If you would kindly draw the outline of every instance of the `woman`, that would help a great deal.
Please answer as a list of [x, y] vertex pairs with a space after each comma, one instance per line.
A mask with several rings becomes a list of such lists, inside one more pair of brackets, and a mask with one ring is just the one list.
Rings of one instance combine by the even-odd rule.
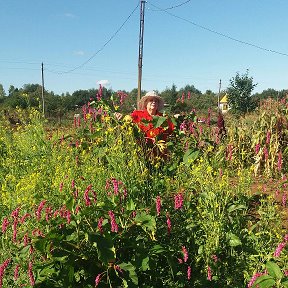
[[173, 132], [174, 126], [172, 122], [168, 119], [165, 120], [161, 126], [154, 128], [153, 121], [153, 117], [158, 116], [164, 116], [160, 112], [164, 107], [164, 102], [162, 98], [154, 91], [149, 91], [146, 95], [142, 97], [138, 104], [139, 104], [139, 109], [132, 112], [131, 116], [133, 120], [144, 134], [146, 139], [148, 143], [153, 143], [157, 140], [162, 140], [167, 141], [167, 137]]

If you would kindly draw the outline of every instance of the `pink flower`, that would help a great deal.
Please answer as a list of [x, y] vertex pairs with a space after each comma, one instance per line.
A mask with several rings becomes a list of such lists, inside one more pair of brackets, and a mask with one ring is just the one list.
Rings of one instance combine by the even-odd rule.
[[4, 287], [3, 286], [3, 279], [5, 271], [10, 262], [10, 259], [9, 258], [5, 260], [0, 266], [0, 288]]
[[269, 131], [267, 131], [266, 138], [266, 144], [269, 144], [270, 142], [271, 136], [271, 132]]
[[96, 288], [99, 284], [101, 280], [101, 274], [98, 274], [95, 279], [95, 286]]
[[116, 232], [117, 234], [118, 230], [118, 227], [117, 222], [116, 222], [114, 213], [110, 210], [111, 211], [108, 211], [109, 216], [110, 218], [111, 228], [111, 232]]
[[174, 198], [174, 208], [177, 209], [181, 209], [183, 205], [183, 197], [182, 193], [179, 193], [175, 195]]
[[167, 212], [166, 217], [167, 229], [168, 235], [170, 235], [172, 227], [171, 220], [168, 213]]
[[188, 254], [187, 250], [185, 246], [182, 246], [183, 259], [185, 263], [186, 261], [187, 263], [188, 258]]
[[74, 211], [75, 215], [77, 215], [80, 210], [80, 206], [78, 204], [75, 209], [75, 213]]
[[86, 207], [91, 206], [91, 201], [88, 195], [90, 190], [91, 190], [92, 186], [91, 184], [89, 185], [88, 185], [84, 193], [84, 195], [85, 205], [88, 206]]
[[269, 155], [267, 147], [265, 146], [263, 150], [263, 152], [265, 157], [265, 161], [267, 161], [269, 157]]
[[160, 196], [157, 196], [156, 199], [156, 206], [157, 216], [161, 215], [160, 214], [161, 206], [161, 200]]
[[28, 233], [24, 233], [26, 234], [23, 236], [23, 242], [25, 248], [29, 243], [30, 239], [29, 241]]
[[188, 266], [187, 271], [187, 279], [190, 280], [191, 278], [191, 268], [192, 267]]
[[282, 169], [282, 165], [283, 163], [282, 156], [282, 152], [280, 151], [278, 153], [278, 157], [277, 166], [279, 173]]
[[212, 255], [211, 257], [214, 261], [215, 263], [218, 262], [219, 259], [218, 259], [217, 255], [213, 254], [215, 255]]
[[14, 280], [16, 281], [19, 277], [19, 272], [20, 266], [18, 263], [15, 267], [14, 272]]
[[282, 206], [285, 207], [286, 207], [287, 198], [287, 194], [285, 192], [282, 197]]
[[99, 217], [101, 218], [98, 220], [98, 225], [97, 226], [101, 234], [103, 234], [103, 226], [102, 228], [103, 220], [104, 220], [103, 217]]
[[74, 189], [75, 187], [75, 181], [76, 180], [72, 179], [71, 184], [71, 188]]
[[68, 224], [70, 224], [71, 220], [71, 211], [67, 209], [66, 214], [66, 219]]
[[47, 202], [46, 200], [42, 200], [39, 205], [36, 212], [35, 213], [36, 216], [38, 221], [41, 219], [41, 213], [43, 209], [46, 202]]
[[275, 197], [278, 197], [280, 193], [281, 192], [277, 189], [275, 192]]
[[34, 251], [33, 245], [32, 244], [30, 245], [29, 254], [31, 255]]
[[249, 288], [251, 288], [252, 287], [254, 283], [257, 279], [258, 278], [263, 275], [266, 275], [267, 273], [268, 272], [260, 273], [262, 272], [258, 272], [254, 274], [250, 280], [247, 286]]
[[260, 149], [260, 143], [257, 143], [255, 147], [255, 154], [257, 155], [259, 153]]
[[59, 186], [59, 191], [62, 192], [64, 184], [63, 183], [62, 181]]
[[219, 175], [221, 179], [223, 175], [223, 172], [222, 168], [219, 168]]
[[50, 207], [46, 207], [45, 212], [45, 216], [46, 222], [49, 222], [49, 218], [53, 217], [52, 216], [52, 208]]
[[114, 269], [122, 273], [123, 273], [123, 270], [121, 269], [119, 265], [114, 265]]
[[231, 161], [232, 160], [233, 152], [233, 146], [232, 144], [228, 144], [226, 152], [226, 159], [227, 161]]
[[6, 231], [10, 223], [11, 222], [9, 222], [7, 217], [6, 216], [3, 220], [2, 225], [2, 233], [4, 234]]
[[111, 181], [113, 185], [114, 193], [114, 194], [116, 197], [119, 193], [119, 186], [118, 181], [114, 178], [112, 178]]
[[179, 129], [181, 130], [179, 131], [186, 131], [187, 129], [185, 119], [180, 125]]
[[278, 245], [273, 255], [275, 256], [273, 257], [279, 257], [282, 251], [285, 247], [287, 243], [286, 242], [282, 242], [279, 244]]
[[136, 209], [134, 212], [133, 210], [131, 214], [132, 218], [135, 218], [137, 214], [137, 213]]
[[207, 279], [208, 281], [212, 281], [212, 271], [210, 266], [208, 266], [207, 269]]
[[101, 84], [99, 85], [99, 89], [96, 95], [96, 99], [99, 101], [100, 101], [102, 97], [102, 94], [103, 88]]
[[11, 216], [14, 220], [15, 219], [18, 218], [20, 209], [20, 207], [16, 208], [16, 209], [12, 211]]
[[13, 225], [13, 242], [15, 243], [16, 242], [17, 234], [17, 229], [18, 221], [19, 220], [15, 219]]
[[33, 286], [35, 285], [35, 281], [33, 273], [32, 269], [33, 271], [33, 265], [31, 261], [30, 260], [28, 267], [28, 274], [30, 282], [30, 285]]
[[31, 214], [27, 213], [23, 215], [20, 220], [20, 223], [23, 224], [27, 218], [31, 217]]

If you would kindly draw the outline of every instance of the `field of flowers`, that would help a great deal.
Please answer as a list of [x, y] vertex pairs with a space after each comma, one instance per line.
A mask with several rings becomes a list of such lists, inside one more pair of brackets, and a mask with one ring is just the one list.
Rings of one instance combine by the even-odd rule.
[[[288, 287], [287, 185], [288, 161], [288, 104], [286, 98], [279, 102], [266, 101], [257, 112], [239, 119], [226, 118], [227, 132], [226, 137], [221, 137], [213, 119], [215, 112], [209, 110], [205, 123], [198, 123], [195, 112], [181, 115], [177, 118], [171, 117], [177, 127], [167, 143], [157, 139], [153, 145], [147, 146], [140, 132], [128, 115], [118, 122], [112, 115], [121, 103], [115, 104], [118, 97], [108, 103], [98, 95], [95, 99], [83, 107], [81, 116], [75, 117], [71, 127], [59, 129], [49, 127], [36, 110], [17, 111], [21, 123], [12, 127], [3, 115], [0, 126], [0, 218], [2, 222], [0, 266], [0, 287], [186, 287]], [[165, 117], [155, 117], [154, 124], [165, 126]]]

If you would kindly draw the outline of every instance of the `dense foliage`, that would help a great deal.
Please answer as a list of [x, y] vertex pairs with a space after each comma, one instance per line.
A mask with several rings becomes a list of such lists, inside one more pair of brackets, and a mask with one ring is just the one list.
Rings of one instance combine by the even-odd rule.
[[[112, 115], [130, 100], [126, 94], [116, 93], [107, 98], [100, 89], [82, 108], [69, 127], [58, 129], [47, 126], [40, 113], [35, 109], [17, 110], [18, 124], [11, 124], [6, 114], [2, 114], [0, 134], [0, 217], [2, 221], [0, 267], [0, 287], [201, 287], [268, 287], [287, 287], [288, 276], [288, 234], [283, 222], [287, 196], [288, 126], [287, 120], [288, 106], [286, 100], [264, 102], [258, 111], [239, 119], [226, 117], [227, 135], [219, 134], [214, 111], [208, 110], [204, 119], [198, 120], [197, 112], [185, 113], [171, 118], [177, 128], [167, 143], [157, 138], [152, 146], [146, 145], [139, 130], [128, 115], [118, 122]], [[154, 117], [154, 125], [165, 125], [165, 117]], [[251, 191], [251, 185], [257, 180], [257, 186]]]
[[[222, 98], [226, 93], [231, 94], [229, 101], [233, 111], [239, 113], [245, 113], [253, 111], [260, 105], [260, 101], [267, 98], [280, 99], [284, 98], [288, 90], [277, 91], [273, 89], [266, 90], [261, 93], [252, 94], [253, 88], [257, 85], [253, 83], [253, 78], [248, 76], [248, 72], [242, 75], [238, 73], [230, 81], [230, 85], [226, 91], [222, 91], [219, 96], [208, 89], [204, 94], [193, 85], [187, 85], [183, 88], [178, 88], [173, 84], [171, 88], [167, 87], [164, 91], [158, 91], [160, 95], [164, 98], [166, 105], [166, 110], [170, 113], [188, 112], [194, 109], [200, 112], [205, 112], [208, 108], [217, 106], [218, 97]], [[75, 113], [79, 113], [83, 105], [89, 101], [91, 95], [96, 95], [98, 89], [89, 89], [87, 90], [77, 90], [71, 94], [69, 93], [58, 95], [51, 91], [44, 91], [44, 105], [45, 115], [47, 119], [54, 119], [61, 123], [63, 119], [66, 119]], [[33, 107], [41, 112], [43, 109], [42, 90], [42, 86], [38, 84], [26, 84], [21, 88], [17, 88], [11, 85], [7, 94], [0, 83], [0, 111], [4, 109], [9, 111], [12, 108], [20, 107], [24, 109], [28, 107]], [[129, 113], [136, 108], [137, 88], [130, 91], [114, 91], [102, 87], [102, 93], [104, 98], [109, 99], [113, 93], [125, 94], [129, 96], [121, 108], [123, 112]], [[142, 91], [143, 96], [147, 91]]]

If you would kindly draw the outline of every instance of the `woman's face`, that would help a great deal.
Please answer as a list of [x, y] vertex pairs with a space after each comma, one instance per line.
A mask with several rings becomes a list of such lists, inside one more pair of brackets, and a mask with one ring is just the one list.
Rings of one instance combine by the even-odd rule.
[[157, 110], [159, 105], [158, 100], [154, 98], [152, 98], [148, 100], [146, 108], [149, 113], [152, 114], [149, 112], [156, 113]]

